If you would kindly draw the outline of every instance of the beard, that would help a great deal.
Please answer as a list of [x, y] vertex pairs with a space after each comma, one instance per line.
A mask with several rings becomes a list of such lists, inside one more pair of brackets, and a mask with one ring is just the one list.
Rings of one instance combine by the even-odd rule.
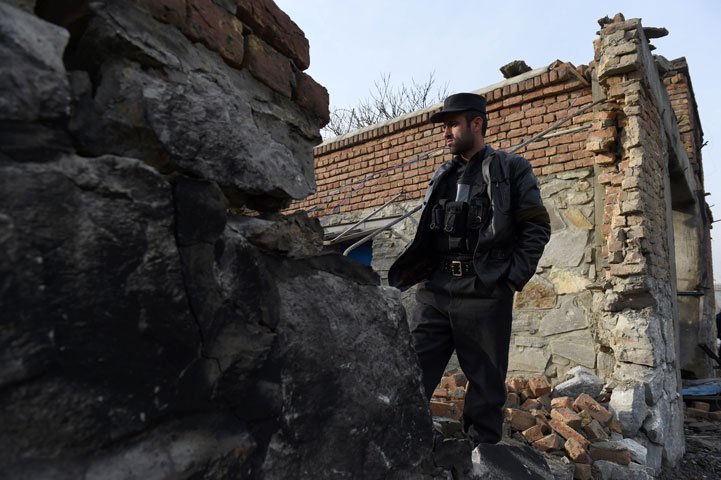
[[463, 156], [463, 154], [471, 150], [474, 146], [475, 140], [471, 131], [466, 129], [459, 137], [454, 137], [450, 149], [451, 153], [455, 155], [458, 154]]

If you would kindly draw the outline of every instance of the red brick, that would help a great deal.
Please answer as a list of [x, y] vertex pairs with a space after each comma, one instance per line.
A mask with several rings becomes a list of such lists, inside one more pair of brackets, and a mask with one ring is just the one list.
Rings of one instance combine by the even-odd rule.
[[551, 400], [551, 408], [573, 408], [573, 398], [566, 396], [562, 397], [556, 397]]
[[523, 410], [529, 411], [533, 410], [537, 410], [543, 408], [543, 406], [539, 400], [535, 398], [529, 398], [519, 407]]
[[293, 95], [293, 99], [298, 105], [314, 114], [319, 118], [321, 127], [328, 123], [329, 119], [329, 96], [326, 88], [316, 82], [313, 78], [306, 74], [299, 71], [295, 75], [296, 85]]
[[527, 386], [527, 380], [521, 377], [513, 377], [506, 380], [506, 386], [508, 391], [520, 394]]
[[707, 411], [702, 410], [694, 408], [686, 408], [685, 412], [687, 416], [691, 416], [697, 418], [708, 418], [709, 416], [709, 412]]
[[583, 410], [587, 410], [591, 417], [604, 425], [608, 424], [612, 417], [612, 414], [589, 395], [585, 393], [581, 393], [573, 403], [573, 407], [578, 411]]
[[[594, 419], [594, 420], [583, 426], [583, 429], [590, 441], [606, 441], [609, 437], [608, 433], [606, 432], [598, 421]], [[583, 412], [587, 412], [585, 409]]]
[[630, 451], [622, 447], [616, 448], [602, 448], [597, 444], [591, 444], [589, 448], [589, 455], [593, 461], [604, 460], [610, 461], [622, 465], [628, 465], [631, 461], [631, 455]]
[[309, 44], [303, 32], [296, 23], [271, 0], [237, 0], [237, 16], [252, 29], [254, 33], [258, 35], [266, 42], [271, 45], [278, 51], [288, 56], [300, 70], [305, 70], [310, 66]]
[[551, 414], [551, 418], [562, 422], [566, 424], [575, 429], [580, 428], [581, 426], [581, 418], [573, 409], [561, 407], [561, 408], [552, 409]]
[[549, 423], [552, 429], [558, 433], [567, 440], [572, 438], [574, 439], [584, 446], [588, 446], [590, 442], [580, 433], [568, 425], [556, 419], [551, 419]]
[[564, 442], [557, 434], [552, 433], [534, 442], [532, 445], [543, 452], [547, 452], [556, 450], [560, 450], [563, 446]]
[[540, 396], [551, 392], [552, 388], [550, 384], [546, 378], [541, 376], [536, 376], [538, 377], [533, 377], [528, 380], [528, 386], [536, 398], [540, 397]]
[[528, 412], [519, 409], [511, 408], [504, 408], [504, 417], [510, 422], [513, 429], [517, 431], [523, 431], [536, 425], [536, 418]]
[[578, 463], [586, 464], [590, 464], [590, 458], [584, 446], [575, 439], [572, 438], [565, 441], [564, 448], [573, 462]]
[[519, 400], [519, 396], [517, 393], [513, 392], [508, 392], [507, 397], [505, 405], [511, 407], [519, 407], [520, 404]]
[[707, 412], [711, 411], [710, 410], [710, 404], [706, 402], [696, 401], [692, 401], [689, 407], [699, 410]]
[[430, 409], [433, 416], [437, 416], [450, 418], [458, 420], [462, 417], [462, 412], [454, 402], [446, 401], [434, 400], [430, 400]]
[[289, 98], [292, 96], [291, 83], [292, 72], [291, 65], [288, 59], [276, 51], [264, 42], [254, 35], [247, 36], [247, 66], [252, 75], [271, 88]]
[[188, 15], [184, 32], [192, 39], [201, 41], [209, 48], [217, 52], [233, 67], [242, 67], [244, 56], [244, 45], [243, 26], [241, 22], [211, 0], [188, 0]]
[[592, 472], [592, 468], [590, 464], [585, 464], [576, 463], [574, 466], [574, 480], [593, 480]]
[[531, 444], [540, 439], [550, 432], [550, 429], [549, 429], [543, 425], [539, 425], [537, 424], [521, 432], [522, 435], [530, 445]]

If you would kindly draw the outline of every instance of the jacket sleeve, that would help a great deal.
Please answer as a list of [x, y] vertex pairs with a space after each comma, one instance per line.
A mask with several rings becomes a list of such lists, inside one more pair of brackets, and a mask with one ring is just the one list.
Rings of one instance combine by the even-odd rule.
[[514, 227], [516, 240], [507, 279], [517, 290], [521, 290], [534, 274], [538, 263], [550, 238], [551, 231], [549, 215], [542, 201], [537, 179], [529, 162], [520, 156], [514, 156], [511, 183], [511, 193]]

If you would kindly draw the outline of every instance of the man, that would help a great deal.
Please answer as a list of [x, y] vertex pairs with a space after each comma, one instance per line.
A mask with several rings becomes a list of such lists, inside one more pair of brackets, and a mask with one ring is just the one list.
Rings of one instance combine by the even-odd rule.
[[421, 281], [417, 294], [418, 307], [412, 315], [413, 343], [421, 366], [426, 396], [430, 399], [455, 348], [461, 367], [469, 381], [463, 416], [465, 430], [475, 443], [496, 443], [502, 438], [502, 407], [506, 399], [505, 380], [511, 331], [513, 294], [524, 286], [533, 274], [550, 236], [550, 220], [540, 196], [537, 180], [528, 161], [519, 156], [494, 150], [484, 143], [487, 116], [485, 98], [477, 94], [459, 93], [445, 99], [443, 109], [431, 117], [432, 122], [445, 124], [444, 137], [454, 158], [440, 166], [431, 179], [426, 195], [419, 225], [415, 237], [389, 270], [389, 284], [404, 290]]

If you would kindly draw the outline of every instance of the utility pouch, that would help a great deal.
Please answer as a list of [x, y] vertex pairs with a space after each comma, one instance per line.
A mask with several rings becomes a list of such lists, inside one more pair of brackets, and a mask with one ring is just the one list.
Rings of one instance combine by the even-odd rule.
[[485, 195], [478, 195], [472, 199], [468, 211], [468, 222], [467, 220], [468, 229], [476, 231], [481, 230], [487, 224], [490, 219], [490, 203]]
[[461, 201], [445, 202], [445, 208], [444, 231], [450, 235], [456, 237], [460, 237], [464, 236], [468, 213], [468, 203]]
[[435, 232], [444, 228], [445, 208], [445, 204], [447, 200], [443, 199], [439, 201], [439, 203], [434, 206], [431, 212], [431, 218], [430, 229]]

